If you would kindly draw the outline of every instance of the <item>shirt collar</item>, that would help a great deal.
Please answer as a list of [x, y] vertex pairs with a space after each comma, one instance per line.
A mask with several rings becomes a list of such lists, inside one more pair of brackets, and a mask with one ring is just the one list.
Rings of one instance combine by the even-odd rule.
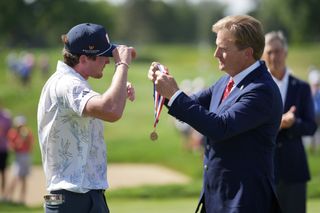
[[284, 77], [280, 80], [276, 78], [273, 76], [272, 77], [274, 81], [275, 81], [277, 85], [281, 84], [285, 84], [286, 85], [288, 83], [289, 75], [290, 72], [286, 67]]
[[234, 85], [238, 85], [238, 83], [239, 83], [249, 74], [258, 67], [260, 66], [260, 61], [256, 61], [256, 62], [236, 75], [233, 78], [233, 79], [235, 83]]
[[59, 60], [57, 66], [57, 70], [60, 72], [69, 73], [77, 76], [81, 79], [85, 81], [87, 80], [85, 79], [76, 71], [71, 67], [66, 64], [62, 61]]

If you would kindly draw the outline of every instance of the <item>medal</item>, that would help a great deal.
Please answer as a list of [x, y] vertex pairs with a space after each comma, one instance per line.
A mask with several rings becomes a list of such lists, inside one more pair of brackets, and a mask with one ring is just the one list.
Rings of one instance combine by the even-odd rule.
[[[164, 97], [159, 94], [156, 90], [156, 87], [154, 83], [154, 91], [153, 95], [154, 99], [154, 116], [155, 118], [153, 128], [154, 126], [154, 130], [152, 133], [151, 131], [150, 138], [153, 142], [154, 141], [158, 139], [158, 135], [156, 132], [156, 127], [159, 121], [159, 119], [162, 109], [165, 99]], [[168, 74], [168, 72], [166, 68], [163, 65], [159, 64], [158, 65], [157, 64], [158, 68], [162, 73]]]
[[158, 139], [158, 135], [155, 130], [152, 132], [151, 131], [150, 138], [153, 142], [154, 141]]

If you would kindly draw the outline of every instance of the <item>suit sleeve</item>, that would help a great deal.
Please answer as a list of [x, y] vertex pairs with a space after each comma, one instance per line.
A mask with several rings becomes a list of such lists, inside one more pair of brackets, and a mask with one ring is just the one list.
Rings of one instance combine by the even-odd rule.
[[296, 120], [294, 124], [288, 131], [291, 135], [295, 135], [299, 137], [303, 136], [312, 135], [314, 134], [317, 128], [317, 125], [315, 121], [315, 114], [314, 105], [311, 93], [311, 90], [308, 84], [304, 83], [301, 84], [301, 89], [296, 91], [296, 95], [297, 99], [296, 100], [297, 112], [295, 113], [296, 117]]
[[202, 91], [191, 96], [191, 97], [195, 102], [195, 103], [200, 105], [206, 109], [209, 110], [210, 103], [212, 94], [212, 88], [208, 88], [208, 89]]
[[205, 94], [205, 93], [199, 95], [196, 99], [188, 97], [187, 95], [183, 93], [178, 96], [169, 109], [169, 114], [170, 114], [180, 120], [187, 123], [202, 134], [208, 137], [213, 141], [221, 141], [255, 128], [261, 125], [272, 116], [272, 111], [274, 106], [278, 100], [272, 90], [265, 84], [256, 84], [238, 97], [236, 101], [224, 106], [220, 113], [210, 112], [207, 106], [204, 106], [199, 103], [208, 103], [208, 99], [209, 93]]

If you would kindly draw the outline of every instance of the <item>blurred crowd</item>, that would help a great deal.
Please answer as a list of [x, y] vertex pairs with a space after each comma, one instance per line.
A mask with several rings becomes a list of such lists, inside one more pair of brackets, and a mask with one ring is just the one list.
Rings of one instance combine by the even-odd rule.
[[318, 127], [318, 128], [315, 134], [311, 137], [306, 137], [305, 140], [305, 145], [309, 148], [311, 153], [314, 153], [318, 151], [320, 144], [320, 127], [319, 129], [320, 123], [320, 70], [313, 66], [310, 66], [308, 76], [308, 81], [310, 85], [314, 103], [315, 115], [315, 119], [317, 123]]
[[[203, 151], [203, 146], [205, 137], [189, 125], [185, 123], [175, 119], [174, 122], [176, 129], [180, 132], [182, 141], [183, 147], [187, 150], [194, 153], [202, 153]], [[201, 91], [205, 86], [205, 81], [202, 77], [198, 77], [194, 79], [186, 79], [181, 82], [179, 86], [186, 94], [190, 95], [195, 94]]]
[[[4, 103], [0, 99], [0, 202], [7, 202], [12, 203], [25, 204], [27, 189], [27, 177], [29, 176], [31, 168], [31, 153], [34, 140], [33, 134], [27, 123], [27, 118], [23, 115], [13, 115], [10, 109], [6, 108]], [[34, 53], [26, 50], [19, 51], [13, 51], [8, 54], [6, 58], [6, 63], [10, 76], [14, 77], [23, 87], [28, 86], [31, 82], [35, 69], [39, 70], [42, 78], [47, 79], [49, 75], [49, 71], [50, 67], [49, 62], [49, 57], [43, 53], [36, 57]]]
[[28, 51], [23, 51], [19, 52], [11, 52], [7, 55], [7, 59], [6, 60], [8, 68], [11, 74], [17, 78], [24, 86], [28, 85], [30, 83], [32, 74], [35, 67], [38, 67], [41, 72], [41, 74], [43, 78], [47, 78], [49, 73], [49, 59], [47, 55], [45, 54], [41, 54], [37, 60], [34, 54]]
[[[13, 202], [21, 204], [25, 204], [26, 197], [27, 183], [27, 178], [30, 173], [31, 161], [31, 156], [32, 146], [34, 142], [34, 138], [31, 130], [27, 125], [26, 117], [22, 115], [12, 116], [9, 110], [3, 107], [0, 102], [0, 174], [1, 172], [0, 181], [0, 202]], [[9, 162], [11, 163], [10, 176], [7, 173]], [[18, 193], [18, 198], [15, 198], [15, 193]]]

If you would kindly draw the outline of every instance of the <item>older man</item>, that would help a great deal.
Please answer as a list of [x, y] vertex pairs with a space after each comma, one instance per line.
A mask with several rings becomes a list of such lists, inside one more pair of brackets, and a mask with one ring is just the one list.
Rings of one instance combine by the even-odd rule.
[[288, 52], [288, 47], [286, 39], [281, 31], [276, 32], [270, 32], [265, 35], [265, 47], [263, 57], [269, 70], [278, 86], [280, 90], [284, 108], [284, 112], [282, 117], [280, 129], [277, 138], [277, 142], [275, 158], [275, 172], [277, 183], [277, 192], [279, 197], [280, 205], [284, 213], [302, 213], [306, 212], [306, 182], [310, 179], [310, 175], [306, 155], [302, 141], [302, 136], [313, 135], [317, 127], [315, 120], [314, 107], [310, 86], [306, 83], [293, 76], [291, 71], [286, 65], [286, 60]]

